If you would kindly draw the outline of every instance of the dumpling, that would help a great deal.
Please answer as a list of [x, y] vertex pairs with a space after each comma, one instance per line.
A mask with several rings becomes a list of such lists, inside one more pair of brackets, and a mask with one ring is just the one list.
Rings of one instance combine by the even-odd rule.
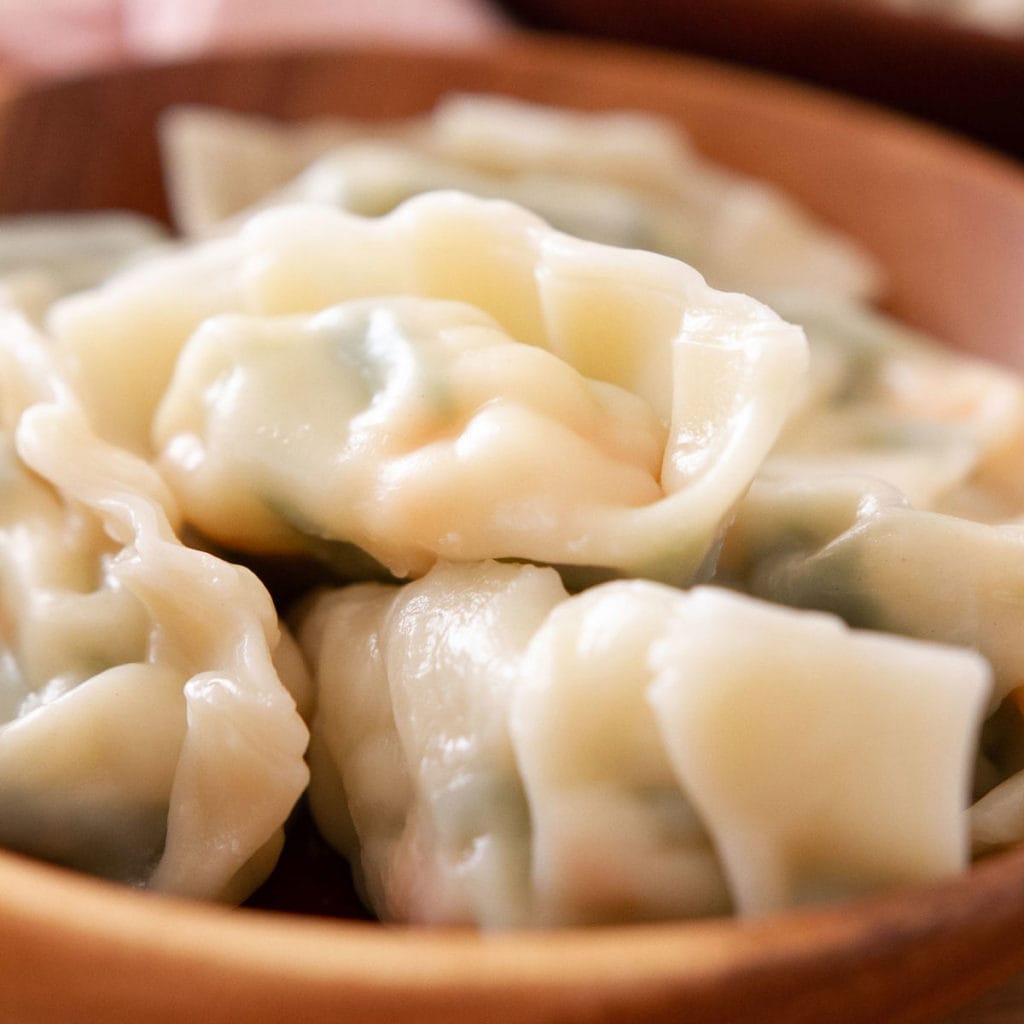
[[794, 606], [830, 610], [857, 626], [969, 647], [981, 652], [993, 665], [996, 682], [994, 697], [998, 701], [1024, 680], [1024, 645], [1018, 631], [1024, 607], [1024, 525], [991, 525], [909, 507], [899, 491], [852, 477], [809, 480], [765, 477], [756, 480], [745, 498], [726, 543], [718, 577], [762, 598]]
[[426, 579], [402, 588], [367, 583], [322, 594], [298, 618], [295, 631], [313, 673], [317, 708], [312, 725], [310, 807], [327, 840], [350, 858], [364, 894], [378, 915], [387, 920], [474, 923], [492, 927], [529, 924], [529, 810], [513, 754], [507, 719], [526, 645], [552, 607], [566, 596], [557, 574], [548, 569], [492, 563], [482, 567], [436, 567]]
[[0, 605], [4, 627], [0, 642], [0, 844], [73, 867], [179, 895], [240, 901], [268, 875], [282, 844], [283, 825], [309, 776], [302, 757], [309, 736], [274, 662], [287, 667], [298, 696], [308, 684], [286, 641], [279, 641], [277, 617], [265, 588], [247, 571], [180, 544], [172, 530], [178, 510], [165, 485], [146, 463], [97, 439], [51, 361], [46, 343], [9, 311], [0, 323], [2, 450], [0, 454]]
[[979, 727], [988, 702], [990, 669], [974, 652], [851, 630], [831, 615], [794, 612], [709, 587], [684, 600], [650, 659], [656, 676], [649, 694], [674, 769], [712, 835], [741, 913], [769, 913], [797, 904], [846, 897], [892, 885], [918, 883], [962, 870], [970, 851], [966, 816]]
[[774, 304], [788, 319], [804, 327], [809, 341], [810, 367], [803, 399], [776, 444], [764, 470], [776, 476], [826, 477], [846, 473], [882, 481], [899, 489], [914, 508], [950, 512], [970, 518], [992, 521], [1024, 514], [1024, 491], [1020, 469], [1024, 464], [1024, 384], [1011, 371], [944, 348], [940, 343], [870, 310], [821, 298], [777, 296]]
[[197, 105], [186, 105], [165, 110], [159, 122], [159, 137], [168, 202], [176, 227], [187, 236], [202, 234], [211, 227], [253, 205], [288, 182], [324, 152], [351, 139], [358, 129], [344, 122], [320, 120], [287, 127], [261, 117]]
[[[251, 204], [292, 200], [327, 202], [361, 214], [378, 215], [423, 190], [452, 189], [518, 202], [569, 233], [605, 243], [655, 250], [695, 265], [716, 287], [758, 294], [774, 288], [795, 288], [865, 299], [879, 291], [879, 271], [870, 258], [850, 242], [818, 224], [766, 183], [744, 178], [701, 160], [674, 126], [651, 115], [634, 112], [583, 113], [484, 95], [449, 95], [424, 118], [369, 124], [339, 121], [330, 125], [274, 126], [256, 119], [222, 118], [197, 108], [173, 112], [162, 139], [172, 196], [188, 231], [202, 230]], [[282, 171], [289, 165], [297, 175], [301, 158], [321, 158], [287, 186]], [[226, 181], [242, 183], [227, 202], [223, 197]], [[332, 150], [327, 144], [332, 129], [339, 141]], [[260, 180], [266, 185], [262, 197], [252, 185]], [[237, 133], [244, 145], [227, 145]]]
[[806, 300], [781, 304], [809, 333], [810, 371], [804, 397], [738, 508], [725, 541], [716, 579], [776, 602], [836, 612], [854, 625], [976, 648], [990, 660], [995, 670], [997, 701], [1024, 680], [1024, 649], [1016, 630], [1024, 605], [1024, 489], [1024, 385], [1009, 371], [950, 351], [877, 314], [835, 303], [810, 303]]
[[298, 612], [297, 635], [311, 665], [318, 702], [311, 745], [311, 807], [327, 839], [351, 857], [371, 906], [385, 919], [503, 926], [577, 924], [719, 913], [731, 906], [749, 914], [941, 876], [962, 868], [967, 855], [966, 809], [980, 718], [988, 699], [989, 669], [974, 653], [850, 630], [832, 616], [793, 612], [714, 588], [680, 591], [647, 581], [615, 581], [570, 598], [551, 569], [490, 563], [439, 566], [403, 588], [370, 583], [323, 593]]
[[[144, 447], [161, 375], [178, 368], [160, 406], [153, 439], [187, 517], [228, 545], [289, 552], [311, 546], [294, 538], [303, 533], [334, 558], [338, 543], [363, 545], [397, 575], [423, 572], [435, 558], [521, 557], [673, 580], [691, 580], [712, 557], [723, 521], [748, 484], [787, 415], [805, 369], [804, 337], [754, 300], [711, 290], [691, 267], [653, 254], [613, 249], [563, 236], [514, 205], [437, 192], [411, 200], [385, 219], [369, 220], [308, 206], [267, 210], [232, 238], [219, 239], [59, 306], [53, 318], [64, 356], [88, 370], [77, 382], [102, 423], [115, 366], [138, 380], [129, 414], [135, 447]], [[259, 315], [318, 311], [306, 318], [208, 320], [217, 307]], [[188, 333], [206, 319], [179, 358]], [[415, 502], [428, 509], [418, 523]]]

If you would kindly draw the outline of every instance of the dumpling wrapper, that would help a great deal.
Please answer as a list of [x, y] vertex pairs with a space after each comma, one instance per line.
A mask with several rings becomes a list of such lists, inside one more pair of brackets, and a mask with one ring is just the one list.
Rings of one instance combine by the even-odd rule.
[[765, 466], [766, 474], [812, 479], [844, 473], [875, 479], [898, 488], [914, 508], [946, 511], [969, 518], [996, 521], [1024, 514], [1024, 386], [1018, 376], [1006, 369], [945, 348], [939, 342], [877, 313], [825, 297], [773, 296], [774, 306], [808, 333], [810, 367], [803, 399], [785, 428]]
[[4, 612], [0, 654], [0, 844], [123, 881], [181, 895], [240, 901], [268, 875], [282, 846], [284, 822], [309, 777], [302, 758], [308, 734], [273, 659], [288, 667], [300, 698], [308, 680], [278, 632], [277, 617], [265, 589], [249, 572], [182, 545], [172, 532], [177, 510], [164, 484], [147, 464], [96, 439], [50, 360], [45, 342], [9, 313], [0, 327], [4, 371], [0, 533], [0, 598]]
[[288, 182], [329, 149], [349, 141], [359, 129], [343, 121], [321, 119], [288, 126], [254, 115], [191, 104], [166, 109], [159, 119], [159, 140], [169, 206], [177, 229], [187, 236], [204, 234], [209, 228], [253, 205]]
[[[337, 306], [305, 321], [209, 320], [186, 347], [153, 427], [162, 465], [189, 518], [224, 544], [294, 552], [293, 527], [319, 541], [361, 544], [397, 575], [420, 574], [438, 557], [461, 560], [511, 556], [678, 581], [692, 580], [712, 559], [722, 523], [754, 474], [791, 407], [805, 366], [804, 337], [754, 300], [710, 289], [691, 268], [655, 254], [613, 249], [563, 236], [513, 205], [441, 192], [417, 198], [379, 221], [308, 207], [272, 210], [251, 221], [238, 238], [196, 253], [202, 263], [224, 244], [236, 247], [235, 305], [269, 311], [322, 308], [338, 300], [397, 294], [407, 298]], [[197, 267], [175, 262], [163, 276], [129, 280], [82, 301], [63, 339], [89, 345], [104, 305], [146, 334], [144, 296]]]
[[552, 608], [532, 639], [523, 660], [511, 712], [511, 730], [518, 766], [529, 803], [532, 832], [532, 882], [536, 922], [546, 925], [608, 924], [639, 920], [671, 920], [728, 913], [733, 907], [728, 884], [702, 821], [675, 775], [646, 695], [653, 679], [649, 652], [670, 626], [672, 607], [683, 594], [646, 581], [621, 581], [589, 590]]
[[328, 840], [352, 857], [372, 907], [386, 919], [508, 927], [642, 920], [722, 912], [733, 902], [741, 912], [754, 913], [944, 876], [965, 866], [967, 854], [967, 802], [976, 738], [991, 679], [984, 660], [968, 651], [849, 630], [834, 617], [779, 608], [706, 586], [685, 592], [643, 581], [614, 581], [569, 598], [553, 572], [535, 567], [483, 563], [438, 566], [422, 579], [399, 588], [370, 584], [324, 593], [302, 612], [296, 630], [311, 663], [319, 706], [313, 724], [311, 806]]
[[1024, 646], [1019, 627], [1024, 607], [1024, 526], [1013, 524], [994, 525], [911, 508], [899, 492], [883, 484], [852, 476], [812, 478], [763, 476], [756, 480], [745, 497], [725, 542], [717, 578], [762, 598], [793, 606], [831, 611], [855, 626], [971, 648], [986, 656], [995, 671], [994, 704], [1024, 681]]
[[852, 631], [832, 615], [794, 612], [714, 588], [699, 588], [678, 604], [669, 629], [651, 651], [656, 680], [648, 691], [672, 765], [716, 843], [740, 914], [768, 913], [803, 903], [854, 896], [890, 886], [919, 883], [960, 871], [968, 859], [967, 805], [978, 729], [988, 700], [990, 673], [986, 661], [971, 651]]

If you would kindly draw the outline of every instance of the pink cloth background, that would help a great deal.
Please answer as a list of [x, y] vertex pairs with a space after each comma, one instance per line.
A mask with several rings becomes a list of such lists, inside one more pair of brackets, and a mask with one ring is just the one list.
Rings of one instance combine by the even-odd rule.
[[331, 41], [385, 39], [436, 45], [471, 45], [500, 33], [507, 23], [491, 0], [0, 0], [0, 69], [8, 75], [62, 74], [124, 59], [164, 59], [207, 51], [256, 46], [322, 45]]

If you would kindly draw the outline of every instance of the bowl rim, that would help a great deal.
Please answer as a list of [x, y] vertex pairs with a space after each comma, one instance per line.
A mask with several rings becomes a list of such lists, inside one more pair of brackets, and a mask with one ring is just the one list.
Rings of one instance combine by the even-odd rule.
[[[144, 968], [157, 981], [197, 967], [227, 972], [233, 985], [271, 993], [283, 988], [347, 1005], [425, 996], [443, 1001], [453, 990], [467, 996], [569, 997], [589, 987], [592, 995], [649, 986], [699, 997], [741, 985], [744, 1004], [772, 997], [779, 981], [772, 974], [782, 964], [794, 990], [808, 981], [834, 979], [858, 964], [870, 989], [899, 978], [918, 1013], [928, 1008], [934, 963], [964, 972], [955, 993], [936, 993], [934, 1009], [947, 1011], [1024, 967], [1024, 947], [1005, 944], [1007, 930], [1024, 926], [1024, 852], [1023, 848], [989, 857], [962, 874], [849, 902], [756, 918], [710, 918], [675, 922], [483, 932], [468, 928], [387, 925], [217, 905], [141, 891], [0, 850], [0, 946], [40, 972], [40, 981], [60, 974], [61, 952], [93, 960], [105, 970]], [[962, 958], [965, 942], [975, 951]], [[0, 964], [0, 978], [13, 975]]]

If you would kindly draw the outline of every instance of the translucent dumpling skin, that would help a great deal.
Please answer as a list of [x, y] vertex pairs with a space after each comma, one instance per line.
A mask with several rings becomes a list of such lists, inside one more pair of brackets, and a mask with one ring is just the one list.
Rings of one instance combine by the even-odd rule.
[[944, 876], [963, 868], [968, 856], [968, 801], [980, 721], [989, 698], [990, 671], [972, 652], [850, 629], [832, 616], [783, 609], [713, 587], [684, 592], [644, 581], [615, 581], [570, 598], [552, 570], [492, 563], [437, 566], [419, 581], [399, 587], [369, 584], [323, 593], [298, 614], [298, 636], [311, 664], [318, 698], [311, 749], [313, 811], [327, 838], [352, 858], [372, 907], [386, 919], [506, 926], [580, 924], [739, 912], [760, 913]]

